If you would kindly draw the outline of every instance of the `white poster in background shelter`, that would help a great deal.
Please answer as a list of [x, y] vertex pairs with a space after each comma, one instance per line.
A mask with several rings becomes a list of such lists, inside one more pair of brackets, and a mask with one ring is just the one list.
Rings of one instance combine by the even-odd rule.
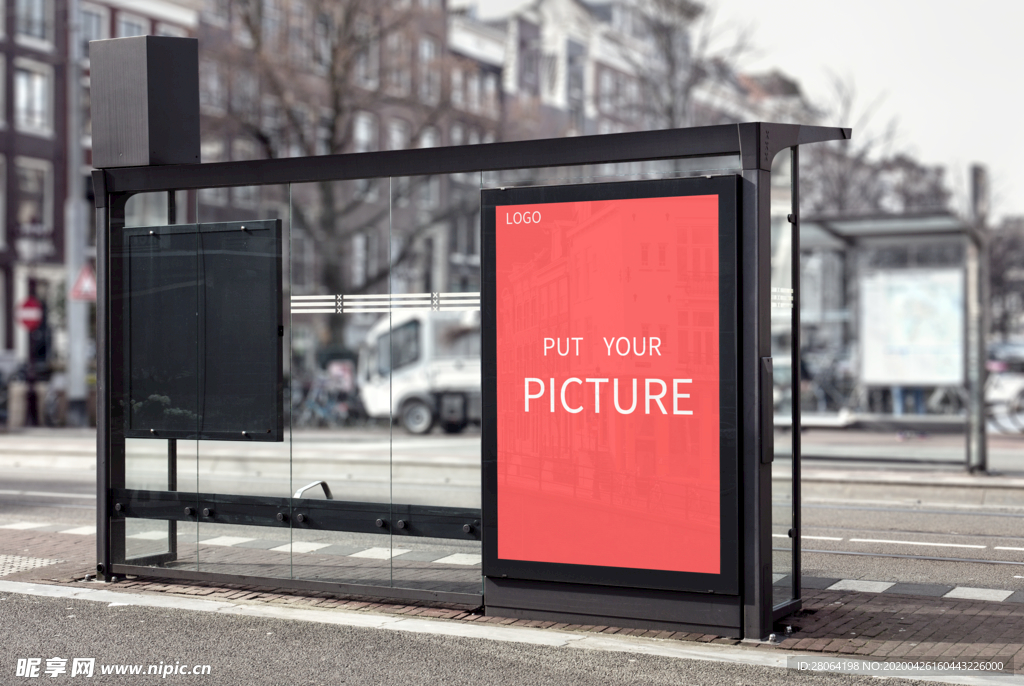
[[932, 386], [962, 385], [964, 380], [964, 277], [961, 269], [908, 269], [875, 272], [862, 277], [860, 290], [861, 354], [862, 382], [869, 385]]

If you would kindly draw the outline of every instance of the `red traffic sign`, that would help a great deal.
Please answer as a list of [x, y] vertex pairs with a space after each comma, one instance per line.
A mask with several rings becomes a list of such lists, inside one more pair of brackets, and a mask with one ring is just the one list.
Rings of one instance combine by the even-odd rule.
[[78, 301], [88, 301], [95, 302], [97, 294], [97, 286], [95, 274], [89, 263], [85, 263], [82, 267], [74, 283], [70, 293], [70, 299]]
[[43, 311], [41, 303], [34, 297], [29, 295], [16, 310], [16, 319], [31, 332], [39, 327], [42, 322]]

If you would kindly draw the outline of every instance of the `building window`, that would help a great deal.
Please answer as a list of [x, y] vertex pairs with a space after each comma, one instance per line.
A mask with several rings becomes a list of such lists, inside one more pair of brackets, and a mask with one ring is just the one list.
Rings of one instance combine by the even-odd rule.
[[388, 87], [390, 93], [397, 96], [406, 96], [410, 93], [411, 79], [409, 67], [409, 46], [405, 36], [400, 33], [392, 33], [387, 37], [386, 44], [387, 59]]
[[94, 5], [82, 4], [80, 11], [80, 35], [83, 42], [82, 56], [89, 57], [89, 42], [95, 40], [102, 40], [109, 37], [109, 12], [104, 8]]
[[17, 180], [17, 206], [16, 213], [19, 253], [23, 259], [40, 259], [54, 254], [52, 217], [53, 205], [53, 197], [52, 165], [48, 161], [18, 156], [15, 160]]
[[418, 147], [423, 148], [430, 148], [437, 147], [440, 143], [440, 136], [438, 131], [435, 127], [429, 126], [424, 128], [420, 134]]
[[450, 136], [450, 146], [459, 146], [464, 144], [464, 127], [459, 123], [455, 123], [451, 125]]
[[15, 124], [18, 130], [41, 135], [52, 135], [52, 109], [53, 75], [51, 67], [19, 58], [15, 64]]
[[353, 152], [369, 152], [377, 150], [378, 146], [378, 133], [377, 120], [374, 114], [366, 112], [358, 112], [355, 116], [353, 126]]
[[440, 74], [437, 63], [439, 50], [437, 41], [432, 38], [425, 37], [420, 39], [419, 46], [419, 61], [420, 71], [419, 80], [420, 100], [428, 104], [436, 104], [440, 98]]
[[440, 178], [436, 176], [419, 177], [419, 201], [422, 207], [428, 209], [437, 209], [440, 205]]
[[614, 77], [612, 72], [605, 69], [600, 72], [599, 87], [600, 109], [606, 113], [612, 111], [614, 100]]
[[484, 106], [488, 115], [492, 117], [497, 117], [498, 113], [497, 75], [493, 74], [487, 74], [484, 79]]
[[467, 104], [469, 111], [476, 113], [480, 111], [481, 107], [480, 76], [476, 73], [470, 73], [467, 79]]
[[252, 73], [241, 70], [235, 72], [232, 84], [231, 101], [231, 108], [234, 113], [242, 115], [253, 115], [256, 108], [258, 85], [256, 77]]
[[362, 18], [357, 21], [356, 34], [363, 43], [360, 47], [356, 59], [356, 76], [359, 85], [370, 90], [375, 90], [379, 85], [380, 53], [379, 43], [370, 20], [366, 18]]
[[50, 0], [16, 0], [16, 31], [18, 35], [32, 40], [50, 42], [52, 41], [52, 5]]
[[400, 119], [390, 119], [388, 126], [388, 133], [387, 142], [389, 150], [400, 150], [408, 147], [410, 135], [408, 123]]
[[450, 97], [452, 106], [459, 109], [463, 108], [465, 103], [463, 90], [464, 86], [464, 75], [461, 68], [457, 67], [452, 69], [451, 80], [451, 95]]
[[145, 35], [149, 34], [148, 21], [140, 17], [123, 13], [118, 13], [117, 22], [117, 37], [127, 37]]
[[220, 64], [214, 60], [202, 59], [199, 65], [200, 93], [200, 106], [204, 111], [215, 114], [223, 114], [226, 108], [227, 92], [223, 70]]

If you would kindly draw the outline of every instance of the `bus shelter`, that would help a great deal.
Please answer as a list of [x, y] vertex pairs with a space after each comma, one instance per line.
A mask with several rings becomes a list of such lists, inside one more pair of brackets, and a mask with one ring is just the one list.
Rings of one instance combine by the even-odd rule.
[[[965, 439], [965, 466], [970, 472], [987, 470], [987, 421], [1001, 421], [993, 388], [986, 394], [986, 325], [983, 305], [987, 280], [986, 240], [984, 230], [945, 210], [907, 214], [807, 217], [800, 227], [805, 282], [814, 283], [813, 293], [803, 301], [804, 365], [812, 374], [803, 401], [814, 413], [804, 426], [847, 427], [858, 425], [922, 431], [964, 432]], [[1004, 410], [1002, 419], [1007, 424], [1017, 417]]]
[[[147, 36], [96, 42], [91, 45], [98, 271], [98, 576], [110, 582], [131, 573], [473, 605], [490, 614], [766, 637], [777, 619], [799, 609], [799, 431], [793, 431], [787, 493], [774, 492], [772, 308], [786, 313], [792, 329], [791, 363], [799, 353], [799, 273], [771, 269], [772, 246], [782, 240], [799, 254], [799, 146], [850, 137], [850, 129], [755, 123], [560, 139], [238, 162], [199, 163], [197, 52], [194, 40]], [[799, 403], [787, 418], [799, 428]]]

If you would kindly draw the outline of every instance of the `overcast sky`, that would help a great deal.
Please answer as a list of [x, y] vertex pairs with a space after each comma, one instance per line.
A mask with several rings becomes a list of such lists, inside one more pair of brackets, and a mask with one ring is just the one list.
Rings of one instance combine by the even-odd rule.
[[[881, 128], [895, 116], [902, 134], [897, 145], [929, 164], [946, 165], [948, 182], [961, 202], [966, 198], [967, 167], [975, 161], [988, 165], [993, 189], [992, 208], [994, 215], [1024, 214], [1024, 106], [1021, 35], [1024, 30], [1024, 0], [975, 0], [966, 3], [947, 0], [865, 0], [843, 3], [826, 0], [703, 0], [715, 9], [718, 25], [751, 26], [759, 53], [745, 62], [746, 71], [757, 72], [778, 68], [799, 80], [810, 99], [827, 102], [831, 94], [831, 73], [853, 81], [864, 106], [881, 96], [881, 105], [873, 120]], [[481, 0], [482, 10], [519, 4], [523, 0]], [[830, 124], [849, 126], [854, 122], [836, 122]]]
[[[746, 65], [753, 72], [776, 67], [798, 79], [811, 98], [829, 99], [831, 73], [853, 79], [864, 106], [880, 95], [883, 99], [876, 119], [880, 127], [896, 116], [902, 136], [897, 143], [928, 164], [946, 165], [947, 178], [962, 200], [966, 193], [967, 166], [976, 161], [988, 165], [992, 186], [992, 211], [997, 215], [1024, 214], [1024, 104], [1021, 35], [1024, 25], [1024, 3], [1017, 0], [977, 0], [968, 3], [943, 0], [865, 0], [842, 4], [825, 0], [720, 0], [716, 4], [719, 23], [751, 26], [760, 53]], [[832, 122], [837, 125], [849, 125], [853, 122]]]

